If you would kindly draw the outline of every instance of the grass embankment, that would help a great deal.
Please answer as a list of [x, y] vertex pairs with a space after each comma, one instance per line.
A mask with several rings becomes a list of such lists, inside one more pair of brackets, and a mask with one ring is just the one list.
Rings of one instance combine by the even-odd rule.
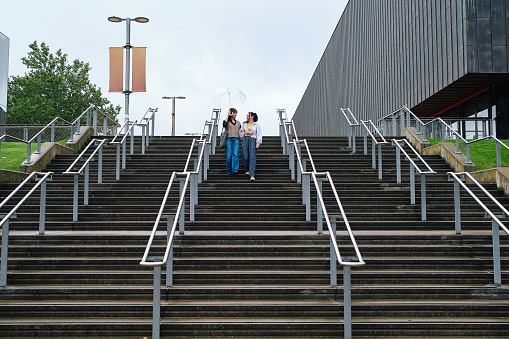
[[[19, 171], [20, 165], [22, 163], [26, 160], [27, 156], [27, 144], [20, 142], [2, 142], [0, 150], [0, 168], [10, 170]], [[31, 153], [37, 150], [37, 143], [31, 143]], [[62, 145], [65, 145], [68, 139], [57, 142]]]
[[[470, 160], [477, 166], [477, 170], [483, 170], [492, 168], [497, 166], [496, 147], [496, 143], [489, 139], [484, 140], [480, 141], [470, 144]], [[502, 146], [501, 147], [501, 166], [509, 166], [509, 150]], [[427, 139], [433, 145], [441, 143], [443, 141], [440, 139]], [[466, 148], [464, 148], [464, 144], [460, 142], [460, 151], [466, 154]], [[504, 144], [509, 146], [509, 140], [501, 140]], [[456, 140], [445, 140], [452, 143], [456, 145]]]

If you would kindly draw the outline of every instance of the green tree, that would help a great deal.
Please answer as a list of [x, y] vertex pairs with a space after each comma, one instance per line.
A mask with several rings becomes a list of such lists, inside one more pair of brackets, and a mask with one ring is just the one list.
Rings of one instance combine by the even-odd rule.
[[91, 103], [95, 105], [115, 120], [120, 110], [120, 106], [113, 107], [109, 100], [102, 96], [100, 88], [90, 82], [89, 75], [90, 65], [77, 59], [70, 64], [65, 53], [59, 49], [55, 54], [51, 54], [48, 46], [44, 42], [39, 45], [35, 40], [30, 46], [30, 50], [27, 56], [21, 59], [23, 64], [28, 68], [28, 72], [23, 76], [13, 76], [9, 79], [8, 88], [8, 100], [7, 123], [12, 124], [47, 124], [57, 116], [72, 123]]

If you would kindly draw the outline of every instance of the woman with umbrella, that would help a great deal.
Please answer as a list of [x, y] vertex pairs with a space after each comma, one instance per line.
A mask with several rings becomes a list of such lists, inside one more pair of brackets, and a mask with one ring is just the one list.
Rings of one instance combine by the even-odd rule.
[[262, 142], [262, 133], [260, 125], [258, 123], [258, 118], [257, 114], [253, 112], [249, 112], [247, 115], [247, 120], [242, 125], [242, 129], [240, 129], [240, 136], [243, 140], [241, 156], [242, 163], [247, 175], [250, 175], [250, 180], [253, 181], [255, 180], [255, 171], [257, 154], [257, 150]]
[[238, 111], [234, 108], [230, 108], [228, 111], [228, 116], [223, 122], [223, 127], [228, 131], [228, 135], [226, 141], [226, 170], [229, 175], [233, 174], [237, 174], [239, 169], [239, 140], [240, 136], [239, 133], [241, 126], [241, 122], [236, 120], [237, 115]]

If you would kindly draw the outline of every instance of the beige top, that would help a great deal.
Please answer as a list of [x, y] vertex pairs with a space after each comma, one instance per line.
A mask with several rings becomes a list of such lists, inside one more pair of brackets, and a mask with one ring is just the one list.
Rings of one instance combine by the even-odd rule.
[[228, 136], [229, 138], [232, 137], [240, 138], [239, 133], [241, 126], [241, 124], [239, 120], [236, 120], [235, 125], [230, 122], [227, 122]]

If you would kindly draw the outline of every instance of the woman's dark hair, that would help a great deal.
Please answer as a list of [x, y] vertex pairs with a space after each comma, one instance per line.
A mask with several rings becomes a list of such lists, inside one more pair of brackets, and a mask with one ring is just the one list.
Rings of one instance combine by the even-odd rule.
[[257, 122], [258, 121], [258, 117], [257, 113], [253, 112], [249, 112], [250, 115], [253, 116], [253, 122]]
[[232, 118], [232, 117], [234, 113], [238, 113], [236, 109], [235, 108], [231, 108], [229, 109], [228, 118], [228, 122], [231, 122], [233, 125]]

